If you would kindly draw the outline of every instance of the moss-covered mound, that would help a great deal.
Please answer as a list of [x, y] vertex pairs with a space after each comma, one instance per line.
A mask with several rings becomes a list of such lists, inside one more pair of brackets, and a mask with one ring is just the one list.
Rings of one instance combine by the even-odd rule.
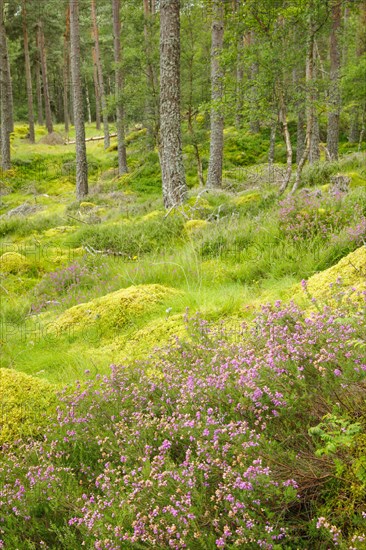
[[25, 256], [19, 253], [15, 252], [5, 252], [0, 258], [0, 271], [7, 274], [11, 273], [15, 274], [27, 271], [29, 267], [29, 262]]
[[[362, 246], [353, 252], [344, 257], [334, 266], [309, 278], [306, 284], [307, 292], [311, 297], [322, 301], [326, 301], [335, 296], [337, 292], [347, 290], [366, 291], [366, 247]], [[305, 293], [298, 284], [294, 297], [297, 298]]]
[[56, 403], [56, 398], [55, 387], [43, 379], [36, 378], [11, 369], [0, 368], [0, 405], [1, 409], [0, 422], [0, 444], [12, 441], [19, 438], [25, 438], [39, 434], [47, 424], [47, 419], [48, 415], [52, 410]]
[[128, 340], [123, 350], [123, 353], [126, 358], [137, 358], [145, 356], [155, 348], [164, 346], [169, 343], [170, 340], [177, 336], [180, 338], [187, 336], [183, 314], [178, 314], [170, 317], [155, 319], [133, 334]]
[[261, 199], [261, 194], [258, 192], [250, 192], [252, 193], [248, 193], [235, 197], [232, 202], [237, 206], [239, 207], [243, 207], [251, 205], [256, 203], [260, 201]]
[[195, 219], [191, 220], [188, 220], [185, 224], [184, 228], [186, 232], [190, 234], [191, 233], [199, 231], [208, 227], [209, 223], [208, 221], [201, 219]]
[[133, 286], [116, 291], [86, 303], [81, 304], [73, 307], [64, 312], [57, 320], [55, 324], [56, 330], [60, 332], [67, 332], [70, 328], [74, 331], [89, 328], [94, 326], [100, 335], [107, 335], [113, 329], [122, 328], [129, 324], [132, 320], [152, 311], [155, 307], [164, 302], [169, 298], [177, 294], [175, 289], [156, 284]]

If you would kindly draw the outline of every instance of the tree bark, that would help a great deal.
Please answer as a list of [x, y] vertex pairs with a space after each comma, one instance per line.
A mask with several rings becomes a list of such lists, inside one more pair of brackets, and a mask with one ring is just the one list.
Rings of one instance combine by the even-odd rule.
[[6, 55], [7, 61], [7, 73], [9, 92], [9, 105], [10, 111], [9, 115], [10, 119], [10, 126], [11, 132], [14, 132], [14, 117], [13, 119], [14, 113], [13, 92], [12, 80], [11, 73], [10, 59], [8, 49], [8, 44], [6, 40], [6, 45], [7, 51]]
[[26, 0], [22, 0], [22, 19], [23, 37], [24, 47], [25, 67], [26, 85], [27, 93], [28, 113], [29, 135], [29, 139], [31, 143], [35, 142], [34, 115], [33, 104], [33, 100], [32, 81], [30, 59], [28, 34], [27, 23], [26, 4]]
[[2, 170], [8, 170], [11, 166], [11, 158], [10, 139], [12, 120], [11, 111], [12, 107], [11, 94], [11, 89], [9, 79], [7, 44], [6, 34], [4, 20], [4, 0], [0, 0], [0, 81], [1, 107], [0, 111], [1, 117], [1, 166]]
[[159, 146], [159, 131], [160, 127], [159, 112], [159, 99], [157, 79], [156, 73], [152, 57], [152, 52], [153, 46], [151, 38], [151, 31], [152, 17], [155, 12], [155, 4], [151, 5], [149, 0], [143, 0], [144, 22], [144, 43], [146, 63], [146, 77], [148, 94], [147, 94], [145, 110], [146, 111], [147, 143], [149, 148], [153, 149], [155, 144]]
[[312, 18], [310, 14], [309, 19], [309, 23], [306, 65], [306, 133], [305, 148], [301, 157], [297, 165], [296, 176], [292, 191], [295, 192], [301, 184], [301, 177], [303, 168], [309, 156], [313, 133], [314, 113], [314, 84], [313, 80], [314, 72], [314, 31]]
[[95, 0], [91, 0], [91, 11], [93, 34], [94, 41], [95, 47], [95, 56], [97, 71], [97, 78], [99, 89], [99, 94], [101, 102], [102, 111], [103, 127], [105, 137], [104, 144], [104, 148], [106, 149], [110, 147], [109, 131], [108, 114], [107, 105], [104, 82], [101, 59], [99, 41], [99, 34], [97, 22], [96, 7]]
[[36, 84], [37, 106], [37, 121], [39, 126], [43, 126], [44, 122], [43, 115], [42, 90], [41, 79], [41, 69], [39, 56], [39, 52], [38, 51], [36, 66]]
[[53, 131], [52, 115], [51, 110], [49, 88], [48, 82], [47, 65], [47, 61], [45, 47], [44, 35], [43, 30], [43, 26], [40, 20], [37, 25], [37, 39], [40, 57], [41, 63], [41, 67], [43, 86], [43, 92], [45, 107], [46, 126], [48, 133], [52, 133]]
[[69, 41], [70, 39], [70, 6], [68, 5], [66, 9], [66, 23], [64, 37], [64, 52], [63, 67], [63, 99], [64, 121], [65, 131], [68, 135], [69, 129], [69, 103], [68, 99], [69, 91], [70, 59]]
[[87, 109], [88, 123], [90, 124], [92, 123], [91, 110], [90, 99], [89, 94], [88, 83], [86, 79], [85, 80], [85, 85], [84, 83], [85, 91], [85, 96]]
[[120, 176], [128, 171], [125, 138], [125, 119], [123, 99], [123, 89], [124, 87], [123, 72], [121, 65], [121, 42], [120, 37], [121, 33], [120, 10], [120, 0], [113, 0], [113, 20], [114, 42], [115, 81], [116, 111], [117, 146], [118, 148], [118, 172]]
[[95, 100], [96, 122], [96, 129], [99, 130], [101, 129], [101, 115], [100, 94], [98, 80], [96, 60], [96, 54], [94, 46], [92, 49], [93, 65], [93, 76], [95, 95]]
[[[356, 55], [357, 59], [361, 58], [366, 51], [366, 0], [361, 1], [357, 30], [357, 36], [356, 41], [357, 45], [356, 50]], [[352, 143], [356, 143], [359, 141], [360, 133], [360, 120], [362, 112], [362, 105], [354, 105], [356, 106], [352, 109], [351, 118], [351, 122], [349, 136], [349, 141]]]
[[[244, 71], [243, 60], [244, 40], [244, 36], [241, 31], [237, 35], [237, 43], [236, 66], [236, 97], [235, 118], [236, 128], [241, 130], [243, 123], [243, 87]], [[234, 0], [233, 9], [238, 13], [240, 6], [240, 0]]]
[[180, 103], [180, 0], [160, 0], [160, 116], [161, 124], [160, 157], [162, 177], [163, 200], [166, 208], [172, 208], [183, 203], [187, 192], [183, 162], [181, 132]]
[[298, 164], [303, 155], [305, 148], [306, 131], [305, 129], [306, 119], [306, 115], [303, 103], [301, 100], [301, 105], [298, 105], [297, 129], [296, 162]]
[[320, 134], [318, 114], [316, 108], [316, 104], [318, 97], [318, 89], [316, 81], [318, 75], [317, 64], [317, 48], [315, 38], [315, 32], [314, 35], [313, 41], [312, 62], [312, 70], [313, 74], [312, 77], [313, 81], [312, 90], [311, 102], [312, 114], [312, 130], [310, 138], [309, 163], [312, 164], [320, 160]]
[[341, 102], [339, 81], [340, 75], [340, 64], [341, 58], [339, 38], [341, 26], [341, 6], [342, 4], [340, 0], [332, 0], [331, 7], [331, 17], [332, 23], [330, 37], [330, 78], [329, 101], [328, 123], [327, 136], [327, 147], [331, 160], [338, 160], [339, 125], [340, 113], [340, 102]]
[[220, 58], [223, 46], [224, 28], [224, 7], [223, 0], [213, 0], [212, 6], [213, 12], [212, 31], [211, 54], [211, 99], [212, 103], [211, 110], [210, 154], [208, 170], [207, 183], [207, 188], [220, 188], [222, 184], [223, 148], [223, 141], [224, 117], [222, 113], [223, 87], [223, 75]]
[[270, 143], [268, 157], [268, 162], [270, 166], [272, 166], [274, 162], [275, 156], [275, 148], [276, 136], [277, 124], [276, 120], [272, 120], [270, 128]]
[[70, 27], [71, 49], [71, 68], [73, 96], [74, 119], [76, 138], [76, 195], [79, 200], [88, 194], [88, 171], [85, 138], [84, 113], [81, 74], [80, 49], [79, 11], [79, 0], [70, 0]]
[[282, 194], [286, 189], [290, 181], [292, 172], [292, 166], [293, 154], [291, 142], [290, 135], [288, 127], [287, 112], [285, 100], [283, 91], [281, 88], [279, 91], [279, 119], [282, 126], [285, 144], [286, 146], [286, 158], [287, 156], [286, 164], [287, 166], [285, 175], [282, 183], [280, 189], [280, 194]]

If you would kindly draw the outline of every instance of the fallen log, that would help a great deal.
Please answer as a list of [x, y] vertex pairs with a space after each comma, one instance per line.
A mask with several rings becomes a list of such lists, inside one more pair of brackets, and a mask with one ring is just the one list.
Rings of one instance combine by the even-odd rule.
[[[104, 140], [104, 136], [93, 136], [95, 137], [86, 138], [85, 141], [86, 142], [95, 141]], [[67, 144], [75, 144], [76, 142], [76, 140], [70, 140], [65, 143]], [[110, 138], [117, 137], [117, 133], [111, 133], [113, 134], [109, 134], [109, 136]]]

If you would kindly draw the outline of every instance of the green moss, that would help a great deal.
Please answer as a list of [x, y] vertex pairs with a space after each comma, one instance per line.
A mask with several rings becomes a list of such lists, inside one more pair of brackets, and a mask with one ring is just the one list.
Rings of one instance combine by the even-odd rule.
[[10, 273], [15, 274], [22, 273], [26, 272], [29, 268], [30, 264], [26, 257], [20, 253], [14, 252], [5, 252], [0, 258], [0, 271], [8, 274]]
[[56, 237], [60, 237], [60, 236], [71, 232], [75, 229], [71, 226], [58, 226], [47, 230], [42, 234], [46, 237], [52, 238]]
[[80, 203], [80, 209], [86, 210], [90, 210], [96, 207], [96, 204], [95, 204], [91, 202], [85, 202], [85, 201]]
[[145, 356], [155, 348], [168, 344], [171, 339], [177, 336], [183, 338], [186, 334], [185, 325], [183, 315], [177, 314], [168, 318], [166, 317], [153, 320], [130, 336], [123, 349], [123, 355], [127, 358], [139, 358]]
[[190, 234], [191, 233], [201, 231], [201, 230], [206, 228], [209, 226], [209, 222], [205, 220], [200, 219], [196, 220], [197, 219], [193, 220], [190, 220], [185, 223], [184, 228], [186, 232]]
[[[337, 264], [326, 270], [310, 277], [307, 283], [308, 292], [312, 298], [319, 300], [329, 300], [338, 291], [333, 287], [339, 280], [343, 288], [351, 290], [353, 288], [359, 291], [365, 291], [366, 271], [366, 247], [364, 246], [342, 258]], [[296, 285], [294, 289], [294, 299], [301, 298], [305, 295], [300, 285]]]
[[43, 379], [36, 378], [14, 370], [1, 368], [0, 371], [0, 400], [1, 404], [0, 429], [0, 443], [9, 442], [22, 437], [36, 436], [47, 426], [47, 414], [51, 412], [56, 403], [55, 387]]
[[155, 284], [147, 285], [133, 286], [119, 290], [88, 302], [73, 307], [64, 312], [57, 320], [54, 327], [56, 331], [63, 333], [69, 330], [78, 331], [92, 327], [102, 335], [108, 335], [112, 329], [122, 328], [128, 324], [134, 318], [140, 317], [149, 312], [168, 298], [177, 294], [179, 292], [174, 289]]
[[243, 207], [259, 202], [261, 199], [261, 194], [258, 192], [254, 192], [250, 193], [247, 193], [234, 198], [233, 202], [236, 206]]
[[366, 187], [366, 179], [356, 172], [347, 172], [349, 173], [345, 174], [351, 178], [350, 186], [351, 188], [362, 187]]
[[163, 218], [164, 214], [164, 212], [156, 210], [154, 210], [150, 212], [142, 217], [141, 221], [146, 221], [155, 220]]

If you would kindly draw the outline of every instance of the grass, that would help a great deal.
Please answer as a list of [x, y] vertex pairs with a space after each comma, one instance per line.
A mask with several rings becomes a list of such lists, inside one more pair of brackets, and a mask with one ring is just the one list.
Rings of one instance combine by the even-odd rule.
[[[111, 444], [129, 448], [129, 457], [143, 464], [138, 484], [150, 479], [154, 459], [161, 451], [160, 432], [174, 425], [171, 403], [179, 402], [178, 413], [199, 415], [213, 409], [220, 424], [224, 414], [231, 426], [242, 417], [231, 403], [240, 403], [254, 434], [262, 420], [238, 387], [250, 361], [260, 361], [269, 346], [264, 370], [260, 370], [263, 412], [268, 409], [269, 389], [277, 392], [276, 377], [266, 370], [276, 357], [294, 375], [293, 353], [318, 361], [318, 355], [334, 348], [334, 333], [360, 362], [364, 344], [354, 309], [341, 322], [330, 315], [328, 325], [321, 316], [312, 325], [313, 348], [303, 338], [302, 328], [308, 326], [308, 301], [299, 291], [301, 281], [329, 268], [366, 241], [366, 178], [364, 153], [350, 152], [335, 163], [322, 162], [304, 169], [304, 191], [280, 199], [264, 163], [268, 144], [268, 132], [256, 135], [226, 128], [224, 187], [221, 191], [199, 192], [192, 148], [187, 142], [184, 147], [190, 189], [187, 204], [166, 216], [161, 202], [161, 183], [157, 151], [146, 152], [145, 133], [134, 129], [127, 138], [130, 173], [117, 178], [115, 143], [105, 152], [102, 142], [87, 142], [91, 193], [84, 202], [75, 201], [75, 167], [74, 146], [31, 145], [23, 141], [24, 128], [18, 126], [12, 143], [14, 167], [2, 176], [0, 211], [0, 254], [7, 253], [7, 270], [0, 265], [0, 365], [10, 377], [9, 388], [15, 383], [10, 375], [15, 373], [23, 384], [50, 388], [50, 394], [68, 384], [81, 408], [77, 412], [87, 416], [97, 402], [102, 408], [84, 429], [81, 421], [73, 441], [73, 427], [51, 426], [52, 437], [73, 450], [57, 457], [50, 451], [50, 460], [59, 460], [61, 479], [45, 488], [39, 479], [42, 498], [28, 500], [32, 524], [24, 537], [20, 518], [7, 514], [8, 546], [26, 550], [38, 547], [42, 538], [53, 548], [78, 549], [84, 539], [94, 547], [95, 538], [64, 524], [70, 508], [76, 509], [83, 497], [86, 478], [91, 495], [95, 488], [94, 473], [108, 474], [101, 466], [110, 450], [99, 449], [99, 444], [112, 434], [106, 424], [111, 406], [130, 419], [120, 433], [129, 433], [130, 440], [122, 442], [114, 431]], [[332, 547], [332, 533], [326, 525], [316, 528], [316, 514], [328, 517], [334, 513], [342, 531], [343, 548], [360, 529], [349, 526], [346, 510], [357, 524], [364, 492], [361, 455], [356, 443], [364, 446], [364, 433], [353, 405], [340, 382], [324, 381], [309, 361], [307, 378], [280, 379], [280, 387], [289, 401], [279, 420], [270, 419], [270, 431], [261, 441], [260, 459], [267, 457], [275, 473], [273, 478], [258, 477], [258, 494], [271, 494], [256, 521], [256, 537], [260, 537], [276, 515], [291, 529], [292, 539], [285, 548], [304, 548], [308, 541], [315, 548]], [[215, 548], [218, 535], [209, 528], [217, 514], [211, 510], [212, 498], [221, 511], [220, 496], [207, 490], [202, 474], [207, 466], [202, 464], [195, 474], [200, 488], [192, 497], [199, 520], [189, 536], [189, 548]], [[188, 428], [183, 422], [165, 467], [178, 480]], [[150, 507], [151, 495], [113, 512], [120, 525], [129, 529], [137, 513]], [[36, 446], [24, 447], [24, 468], [46, 461], [37, 447], [37, 420], [25, 411]], [[127, 364], [128, 393], [124, 394], [109, 381], [110, 365]], [[352, 179], [348, 195], [331, 194], [330, 177], [341, 171]], [[279, 489], [276, 481], [291, 478], [303, 480], [305, 498], [297, 505], [293, 486]], [[257, 313], [262, 303], [289, 302], [294, 296], [306, 309], [300, 313], [290, 305]], [[229, 464], [233, 458], [224, 434], [219, 456], [213, 443], [211, 464], [219, 464], [226, 452]], [[38, 209], [26, 216], [7, 216], [8, 211], [26, 203]], [[207, 133], [202, 130], [200, 147], [205, 172], [207, 168]], [[347, 497], [343, 508], [335, 503], [345, 498], [345, 480], [357, 487], [357, 494]], [[154, 348], [173, 341], [176, 334], [183, 342], [167, 351], [152, 352]], [[101, 382], [102, 390], [93, 402], [83, 390]], [[214, 465], [209, 475], [216, 488], [226, 483]], [[330, 443], [335, 445], [334, 458], [317, 460], [315, 452], [328, 454]], [[283, 146], [277, 145], [276, 170], [280, 172], [284, 156]], [[340, 351], [339, 364], [330, 366], [349, 370], [347, 356]], [[155, 445], [153, 455], [146, 461], [142, 460], [146, 443]], [[175, 491], [170, 487], [159, 496], [164, 507]], [[154, 298], [157, 284], [167, 289], [158, 300]], [[97, 529], [106, 537], [109, 516]], [[242, 456], [242, 433], [233, 456]], [[336, 408], [333, 392], [341, 392], [342, 404]], [[9, 453], [9, 472], [17, 477], [16, 468]], [[205, 438], [193, 429], [189, 435], [202, 443]], [[17, 400], [10, 401], [20, 419], [22, 412]], [[217, 388], [210, 390], [213, 373], [219, 376]], [[352, 386], [357, 404], [361, 381]], [[75, 473], [62, 469], [71, 459]], [[87, 136], [98, 135], [94, 127], [87, 126]], [[322, 418], [335, 407], [337, 416]], [[308, 428], [315, 428], [314, 440], [309, 439]], [[116, 375], [120, 382], [125, 379], [122, 368]], [[142, 426], [141, 436], [128, 432]], [[228, 364], [232, 370], [229, 377], [223, 374]], [[8, 253], [19, 254], [11, 264]], [[205, 509], [210, 519], [203, 520], [201, 510]], [[242, 322], [248, 323], [243, 341]], [[227, 532], [219, 519], [220, 534]], [[309, 480], [316, 485], [306, 493]], [[238, 357], [244, 366], [236, 371]], [[233, 386], [230, 376], [240, 376]], [[135, 545], [126, 538], [126, 548]], [[37, 128], [37, 139], [45, 133]], [[322, 330], [330, 332], [324, 341]], [[349, 466], [354, 457], [356, 470]], [[289, 349], [283, 344], [290, 337]], [[337, 468], [343, 468], [341, 480]]]
[[[103, 151], [103, 142], [89, 142], [87, 148], [90, 170], [90, 204], [86, 207], [74, 200], [74, 153], [72, 145], [59, 146], [31, 145], [21, 141], [21, 127], [13, 140], [14, 167], [3, 179], [10, 193], [2, 195], [0, 228], [1, 252], [18, 251], [27, 257], [29, 268], [24, 275], [11, 274], [1, 278], [2, 322], [19, 326], [37, 322], [37, 311], [49, 322], [56, 322], [60, 314], [77, 303], [89, 301], [113, 291], [135, 285], [160, 284], [183, 292], [169, 304], [173, 314], [183, 315], [185, 309], [198, 310], [213, 319], [247, 315], [246, 306], [259, 301], [289, 295], [293, 284], [332, 265], [360, 244], [347, 236], [347, 224], [352, 225], [355, 217], [352, 212], [356, 203], [365, 216], [364, 155], [353, 153], [336, 163], [321, 163], [305, 169], [304, 184], [323, 186], [339, 170], [358, 175], [358, 184], [341, 204], [345, 212], [342, 224], [334, 228], [328, 223], [329, 235], [320, 235], [314, 227], [306, 238], [296, 240], [283, 226], [276, 195], [264, 172], [253, 179], [250, 169], [242, 170], [238, 180], [235, 170], [251, 162], [251, 158], [235, 159], [243, 149], [250, 149], [257, 160], [269, 140], [266, 133], [255, 136], [228, 128], [225, 132], [225, 168], [234, 178], [236, 192], [228, 191], [204, 193], [200, 199], [192, 189], [187, 206], [165, 218], [160, 197], [161, 186], [157, 152], [144, 153], [144, 132], [134, 130], [128, 139], [131, 172], [121, 178], [115, 176], [115, 150]], [[19, 331], [9, 332], [2, 353], [2, 365], [53, 380], [71, 381], [81, 374], [93, 355], [101, 372], [105, 372], [110, 362], [119, 360], [123, 355], [122, 344], [104, 358], [95, 345], [90, 350], [82, 339], [63, 335], [52, 342], [52, 352], [44, 335], [32, 340], [28, 335], [22, 340]], [[50, 283], [51, 277], [62, 277], [67, 267], [76, 262], [83, 278], [58, 289]], [[7, 211], [26, 202], [36, 204], [41, 210], [25, 217], [7, 217]], [[208, 224], [195, 231], [184, 230], [187, 219], [209, 220]], [[152, 316], [143, 316], [134, 323], [135, 334], [153, 321]], [[324, 195], [315, 206], [321, 208], [332, 200]], [[304, 204], [294, 205], [293, 215], [297, 217]], [[120, 338], [121, 342], [132, 335], [130, 327]], [[87, 127], [87, 136], [98, 134], [93, 127]], [[156, 311], [157, 318], [164, 318], [165, 308]], [[108, 251], [105, 256], [93, 251]], [[304, 206], [314, 212], [314, 205]], [[40, 137], [42, 130], [38, 128], [36, 136]]]

